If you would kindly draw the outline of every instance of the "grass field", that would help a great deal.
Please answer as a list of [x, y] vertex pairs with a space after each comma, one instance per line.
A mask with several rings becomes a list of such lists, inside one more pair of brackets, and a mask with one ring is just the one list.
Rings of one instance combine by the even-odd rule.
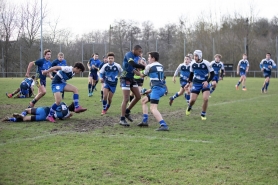
[[[177, 184], [212, 184], [216, 185], [225, 184], [265, 184], [274, 185], [278, 183], [278, 79], [271, 79], [268, 94], [260, 94], [263, 78], [247, 78], [247, 92], [240, 90], [236, 91], [234, 86], [239, 78], [225, 78], [219, 85], [209, 100], [209, 104], [206, 121], [201, 121], [200, 116], [202, 100], [198, 99], [189, 117], [185, 117], [186, 102], [183, 97], [178, 97], [170, 108], [168, 104], [169, 96], [178, 91], [180, 85], [172, 83], [169, 76], [166, 81], [169, 89], [169, 95], [161, 99], [159, 108], [170, 128], [170, 132], [159, 132], [153, 131], [160, 126], [150, 114], [150, 124], [149, 128], [139, 128], [135, 125], [140, 122], [142, 116], [140, 103], [131, 111], [135, 120], [129, 128], [122, 127], [118, 124], [120, 116], [120, 106], [122, 99], [121, 90], [118, 86], [112, 106], [104, 117], [100, 115], [102, 107], [100, 100], [100, 85], [92, 97], [87, 97], [87, 78], [75, 78], [68, 82], [78, 87], [80, 92], [80, 104], [90, 110], [80, 114], [76, 114], [69, 120], [60, 121], [56, 123], [44, 122], [22, 122], [18, 123], [6, 122], [0, 122], [0, 185], [17, 184], [120, 184]], [[20, 78], [6, 79], [0, 78], [1, 106], [0, 117], [2, 118], [15, 112], [20, 112], [27, 106], [30, 99], [9, 99], [5, 96], [5, 92], [11, 92], [19, 86]], [[50, 81], [48, 81], [46, 96], [38, 102], [36, 106], [50, 106], [54, 101], [50, 88]], [[71, 103], [72, 93], [66, 93], [64, 102]]]

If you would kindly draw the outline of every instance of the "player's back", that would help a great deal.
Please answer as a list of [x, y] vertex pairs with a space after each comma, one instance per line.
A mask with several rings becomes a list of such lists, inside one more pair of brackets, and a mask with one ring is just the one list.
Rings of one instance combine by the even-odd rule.
[[154, 86], [158, 86], [165, 87], [165, 85], [163, 81], [164, 81], [164, 72], [163, 65], [158, 62], [154, 62], [152, 63], [147, 65], [145, 69], [145, 74], [147, 73], [150, 79], [151, 85]]

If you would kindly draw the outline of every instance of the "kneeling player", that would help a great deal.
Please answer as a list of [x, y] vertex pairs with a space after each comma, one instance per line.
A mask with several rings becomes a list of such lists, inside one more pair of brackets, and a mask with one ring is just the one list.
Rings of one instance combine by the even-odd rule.
[[[34, 84], [34, 82], [35, 76], [30, 77], [32, 78], [28, 77], [30, 78], [25, 78], [21, 83], [19, 88], [12, 93], [11, 94], [7, 93], [6, 92], [6, 96], [9, 98], [11, 98], [15, 95], [17, 95], [13, 98], [28, 98], [32, 96], [33, 95], [34, 87], [35, 82]], [[18, 93], [20, 94], [17, 94]]]

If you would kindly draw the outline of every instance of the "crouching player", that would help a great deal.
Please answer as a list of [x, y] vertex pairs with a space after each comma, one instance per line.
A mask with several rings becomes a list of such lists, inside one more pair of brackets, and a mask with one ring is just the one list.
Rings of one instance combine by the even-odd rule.
[[[35, 81], [34, 83], [35, 76], [31, 76], [33, 77], [26, 78], [22, 81], [19, 88], [17, 89], [12, 93], [11, 94], [7, 93], [6, 92], [6, 96], [9, 98], [11, 98], [15, 95], [17, 95], [13, 98], [28, 98], [32, 96], [34, 91], [34, 87]], [[18, 93], [20, 94], [17, 94]]]
[[123, 70], [119, 64], [114, 62], [115, 56], [113, 52], [109, 52], [107, 55], [108, 61], [108, 63], [104, 64], [99, 73], [101, 83], [104, 83], [103, 90], [103, 99], [102, 101], [103, 105], [103, 109], [101, 113], [102, 115], [106, 114], [106, 113], [111, 105], [113, 96], [116, 90], [116, 88], [118, 81], [118, 77], [119, 75]]
[[208, 100], [210, 93], [210, 86], [209, 82], [213, 79], [214, 75], [214, 72], [210, 64], [207, 60], [202, 59], [202, 51], [200, 50], [195, 50], [194, 52], [194, 56], [195, 62], [191, 63], [190, 72], [191, 72], [189, 77], [188, 84], [185, 86], [189, 86], [191, 82], [193, 82], [191, 92], [191, 96], [188, 108], [186, 110], [186, 116], [190, 115], [190, 112], [200, 92], [201, 90], [203, 94], [203, 103], [201, 117], [202, 120], [206, 120], [206, 112], [208, 104]]
[[79, 98], [78, 89], [74, 86], [66, 83], [66, 81], [72, 78], [75, 74], [79, 74], [80, 72], [84, 72], [85, 68], [82, 62], [76, 62], [74, 66], [55, 66], [50, 68], [50, 69], [43, 71], [43, 74], [46, 74], [50, 72], [59, 70], [56, 74], [52, 81], [52, 91], [54, 95], [55, 99], [55, 103], [52, 106], [50, 110], [49, 114], [47, 118], [50, 122], [55, 122], [54, 115], [56, 110], [59, 106], [62, 100], [62, 96], [60, 92], [62, 91], [69, 92], [73, 92], [73, 100], [75, 108], [73, 112], [78, 113], [86, 111], [88, 109], [82, 108], [79, 104]]
[[[38, 107], [36, 108], [28, 108], [24, 110], [21, 114], [17, 113], [15, 113], [14, 112], [13, 117], [5, 117], [2, 121], [20, 122], [23, 121], [46, 121], [47, 119], [47, 117], [50, 111], [50, 107]], [[54, 117], [56, 119], [64, 119], [69, 118], [72, 116], [72, 112], [71, 114], [70, 111], [74, 111], [74, 104], [72, 103], [69, 107], [63, 102], [61, 102], [61, 103], [55, 112]]]
[[166, 89], [164, 82], [163, 84], [164, 76], [164, 72], [162, 64], [159, 63], [159, 53], [157, 52], [149, 52], [148, 60], [149, 64], [146, 66], [143, 77], [145, 76], [149, 76], [151, 83], [151, 92], [141, 100], [143, 113], [143, 118], [142, 122], [137, 125], [138, 126], [142, 127], [143, 126], [148, 126], [148, 108], [147, 103], [150, 102], [150, 109], [152, 113], [158, 122], [159, 122], [160, 126], [156, 131], [167, 131], [169, 130], [168, 126], [164, 120], [163, 120], [162, 116], [158, 110], [157, 109], [160, 97], [164, 96]]

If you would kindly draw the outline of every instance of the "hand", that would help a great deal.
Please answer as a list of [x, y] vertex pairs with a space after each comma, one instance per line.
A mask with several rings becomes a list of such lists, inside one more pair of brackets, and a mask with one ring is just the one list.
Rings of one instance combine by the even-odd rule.
[[206, 81], [205, 81], [201, 84], [203, 84], [203, 88], [206, 88], [208, 86], [208, 82]]
[[41, 72], [43, 73], [41, 74], [46, 75], [48, 72], [48, 70], [45, 70]]
[[175, 83], [176, 81], [174, 76], [172, 81]]
[[26, 77], [28, 78], [29, 77], [29, 73], [26, 73], [25, 76]]
[[187, 83], [184, 87], [184, 88], [188, 88], [190, 85], [190, 83]]
[[272, 66], [269, 65], [268, 68], [271, 69], [272, 69]]
[[237, 75], [239, 75], [239, 72], [237, 72]]

